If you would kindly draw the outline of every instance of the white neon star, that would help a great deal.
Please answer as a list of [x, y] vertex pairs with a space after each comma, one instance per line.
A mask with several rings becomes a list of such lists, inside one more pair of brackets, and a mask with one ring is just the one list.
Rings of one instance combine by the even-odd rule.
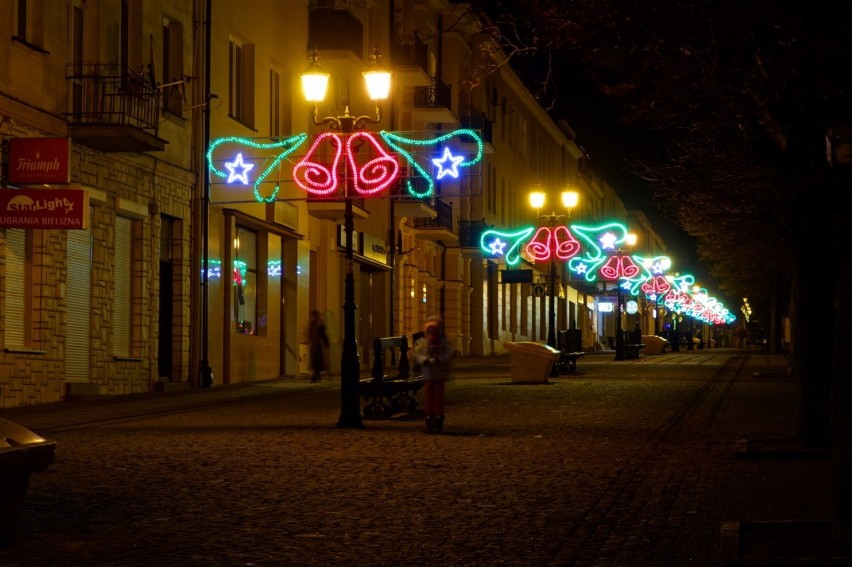
[[603, 249], [615, 249], [615, 242], [617, 238], [616, 235], [610, 232], [608, 232], [601, 236], [600, 241]]
[[240, 181], [245, 185], [249, 184], [247, 173], [254, 168], [254, 164], [244, 163], [242, 153], [238, 153], [234, 162], [226, 162], [225, 166], [228, 170], [230, 172], [226, 183], [232, 183], [236, 181]]
[[[449, 148], [445, 147], [443, 155], [441, 158], [436, 158], [432, 159], [432, 163], [439, 168], [437, 179], [441, 179], [447, 175], [457, 178], [459, 174], [458, 167], [464, 160], [464, 156], [453, 156]], [[450, 162], [450, 166], [446, 167], [447, 162]]]
[[499, 237], [492, 241], [489, 245], [492, 255], [503, 255], [505, 247], [508, 243], [501, 241]]
[[579, 274], [584, 274], [587, 272], [588, 266], [584, 263], [579, 263], [576, 268], [576, 272]]

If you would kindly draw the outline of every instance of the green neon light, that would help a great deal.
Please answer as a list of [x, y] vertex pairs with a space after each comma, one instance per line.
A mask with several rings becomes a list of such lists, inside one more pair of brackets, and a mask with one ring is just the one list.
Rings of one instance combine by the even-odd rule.
[[208, 165], [212, 174], [227, 179], [228, 173], [216, 168], [213, 159], [213, 152], [219, 145], [227, 143], [234, 143], [243, 145], [253, 149], [264, 150], [287, 148], [282, 153], [278, 154], [258, 176], [253, 184], [253, 192], [257, 202], [273, 202], [280, 189], [279, 183], [276, 185], [271, 195], [267, 197], [262, 196], [259, 191], [259, 185], [265, 178], [277, 168], [280, 162], [296, 151], [307, 138], [307, 134], [301, 133], [277, 142], [267, 143], [258, 143], [249, 138], [239, 137], [229, 137], [219, 138], [211, 142], [207, 154]]
[[468, 167], [476, 164], [481, 160], [484, 152], [484, 146], [482, 140], [475, 131], [468, 129], [458, 129], [433, 139], [424, 140], [408, 138], [392, 132], [384, 131], [378, 133], [391, 148], [404, 156], [407, 162], [416, 173], [426, 181], [426, 190], [418, 191], [410, 179], [406, 179], [406, 189], [411, 196], [418, 198], [424, 198], [433, 195], [435, 183], [431, 177], [415, 160], [413, 155], [399, 144], [418, 147], [435, 145], [455, 137], [470, 137], [477, 146], [476, 155], [471, 159], [460, 162], [457, 167]]
[[520, 260], [520, 256], [518, 251], [521, 245], [534, 231], [534, 227], [528, 227], [515, 232], [504, 232], [491, 229], [483, 232], [480, 239], [480, 247], [487, 256], [492, 257], [504, 257], [507, 264], [511, 266], [516, 265]]

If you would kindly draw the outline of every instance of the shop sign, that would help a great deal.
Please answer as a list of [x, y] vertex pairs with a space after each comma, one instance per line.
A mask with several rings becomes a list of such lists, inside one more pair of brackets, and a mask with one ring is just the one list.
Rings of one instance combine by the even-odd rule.
[[0, 193], [0, 227], [7, 228], [42, 229], [84, 229], [88, 227], [88, 192], [82, 189], [2, 189]]
[[367, 258], [383, 264], [387, 264], [387, 251], [384, 240], [367, 233], [363, 233], [363, 255]]
[[8, 178], [10, 184], [49, 184], [54, 183], [67, 184], [69, 180], [70, 142], [68, 138], [14, 138], [9, 140], [9, 173]]

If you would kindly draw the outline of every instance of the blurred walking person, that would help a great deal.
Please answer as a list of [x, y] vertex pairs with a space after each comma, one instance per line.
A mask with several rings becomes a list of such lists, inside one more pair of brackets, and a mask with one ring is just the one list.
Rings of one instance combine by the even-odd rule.
[[309, 353], [311, 370], [312, 372], [310, 381], [313, 383], [321, 380], [321, 374], [325, 369], [325, 350], [329, 345], [329, 340], [326, 332], [326, 328], [319, 311], [313, 310], [310, 315], [309, 330]]

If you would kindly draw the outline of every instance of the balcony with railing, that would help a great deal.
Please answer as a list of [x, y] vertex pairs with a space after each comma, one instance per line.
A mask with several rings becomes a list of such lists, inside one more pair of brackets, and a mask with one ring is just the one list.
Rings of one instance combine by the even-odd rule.
[[68, 66], [67, 77], [70, 96], [69, 104], [70, 110], [66, 114], [71, 138], [77, 143], [104, 152], [163, 151], [167, 142], [158, 137], [159, 117], [161, 103], [159, 90], [148, 76], [114, 64], [81, 64]]
[[415, 120], [432, 123], [449, 124], [455, 124], [458, 120], [452, 111], [452, 96], [451, 87], [437, 77], [432, 77], [428, 86], [415, 87], [413, 103]]
[[476, 131], [480, 136], [484, 145], [484, 151], [487, 153], [493, 153], [494, 149], [492, 144], [493, 134], [493, 122], [483, 113], [481, 114], [472, 114], [462, 116], [460, 122], [462, 128], [467, 128]]
[[393, 200], [393, 213], [395, 217], [422, 218], [433, 218], [437, 216], [437, 212], [432, 206], [431, 198], [419, 198], [411, 194], [411, 190], [418, 193], [423, 193], [428, 190], [427, 181], [421, 177], [408, 175], [408, 168], [401, 168], [401, 172], [399, 177], [390, 188], [390, 196]]
[[437, 216], [431, 218], [421, 217], [413, 218], [412, 223], [417, 238], [428, 240], [437, 240], [453, 242], [457, 241], [458, 237], [453, 230], [453, 217], [452, 204], [444, 201], [438, 197], [433, 197], [426, 200], [435, 211]]
[[428, 86], [432, 83], [428, 72], [428, 45], [414, 36], [406, 38], [399, 38], [393, 43], [390, 61], [394, 72], [394, 80], [398, 85], [411, 87]]
[[478, 254], [482, 234], [487, 230], [493, 227], [485, 223], [484, 219], [482, 220], [459, 220], [459, 244], [461, 248], [473, 249]]

